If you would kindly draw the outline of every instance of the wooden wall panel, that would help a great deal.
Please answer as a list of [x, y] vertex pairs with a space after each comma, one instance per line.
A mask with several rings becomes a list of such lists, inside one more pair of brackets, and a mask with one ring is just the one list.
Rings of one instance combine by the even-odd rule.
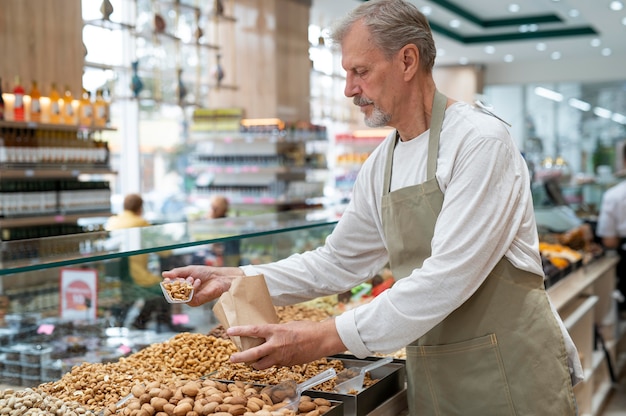
[[226, 73], [223, 83], [227, 86], [235, 85], [236, 89], [226, 88], [219, 89], [213, 88], [209, 94], [208, 101], [211, 108], [230, 106], [243, 107], [247, 118], [278, 117], [286, 121], [309, 120], [310, 64], [308, 57], [308, 41], [309, 5], [305, 2], [294, 0], [235, 0], [227, 4], [232, 5], [232, 15], [238, 20], [233, 24], [221, 22], [218, 41], [221, 48], [222, 60]]
[[67, 84], [76, 97], [81, 91], [84, 54], [82, 43], [82, 21], [80, 0], [0, 0], [0, 73], [5, 91], [12, 89], [15, 76], [19, 76], [26, 90], [29, 91], [32, 80], [37, 80], [44, 95], [48, 94], [52, 82], [56, 82], [60, 89]]

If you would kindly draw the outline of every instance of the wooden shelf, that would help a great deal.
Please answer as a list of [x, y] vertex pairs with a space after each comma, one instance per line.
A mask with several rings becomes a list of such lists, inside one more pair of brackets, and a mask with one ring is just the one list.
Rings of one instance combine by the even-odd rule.
[[107, 217], [111, 216], [111, 211], [99, 211], [95, 212], [86, 212], [66, 214], [59, 214], [29, 217], [4, 218], [0, 218], [0, 228], [13, 227], [35, 226], [59, 223], [74, 223], [83, 218], [90, 218]]
[[81, 166], [52, 166], [48, 167], [40, 165], [35, 167], [21, 168], [0, 168], [0, 179], [18, 179], [22, 178], [33, 179], [56, 179], [75, 178], [81, 175], [104, 175], [117, 174], [117, 172], [111, 170], [107, 167]]

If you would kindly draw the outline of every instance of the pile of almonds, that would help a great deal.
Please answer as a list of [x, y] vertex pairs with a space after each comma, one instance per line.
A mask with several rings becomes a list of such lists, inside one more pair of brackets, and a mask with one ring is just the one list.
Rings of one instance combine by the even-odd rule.
[[303, 396], [297, 412], [293, 410], [283, 409], [284, 403], [274, 403], [268, 395], [259, 387], [241, 382], [226, 383], [208, 379], [206, 380], [180, 381], [172, 385], [167, 385], [157, 382], [153, 382], [146, 385], [135, 385], [132, 389], [132, 397], [121, 410], [117, 410], [114, 404], [104, 410], [104, 416], [110, 416], [116, 413], [125, 416], [203, 416], [207, 415], [222, 416], [291, 416], [296, 414], [310, 416], [319, 416], [330, 410], [332, 403], [322, 398], [313, 399], [307, 396]]

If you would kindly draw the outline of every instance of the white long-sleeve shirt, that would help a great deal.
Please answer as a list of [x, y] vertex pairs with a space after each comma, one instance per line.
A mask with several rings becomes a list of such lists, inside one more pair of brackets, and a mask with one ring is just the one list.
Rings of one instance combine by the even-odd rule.
[[[346, 312], [336, 318], [336, 327], [343, 342], [352, 353], [361, 357], [377, 352], [387, 353], [397, 351], [426, 333], [470, 297], [504, 255], [518, 268], [543, 276], [527, 167], [507, 130], [501, 122], [464, 103], [454, 103], [446, 112], [440, 139], [436, 177], [445, 197], [435, 228], [431, 256], [408, 276], [397, 276], [395, 285], [367, 304]], [[381, 270], [388, 260], [381, 219], [381, 204], [384, 171], [388, 146], [393, 145], [394, 131], [371, 155], [362, 167], [354, 187], [353, 198], [336, 227], [323, 246], [313, 251], [293, 255], [276, 263], [243, 267], [246, 274], [264, 274], [275, 304], [291, 304], [330, 294], [343, 292], [370, 278]], [[410, 141], [397, 143], [394, 156], [391, 190], [425, 182], [428, 136], [428, 131]]]

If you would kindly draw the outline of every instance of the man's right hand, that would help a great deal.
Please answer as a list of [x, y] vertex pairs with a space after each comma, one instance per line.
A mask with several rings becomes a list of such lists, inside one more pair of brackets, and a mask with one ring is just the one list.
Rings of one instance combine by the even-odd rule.
[[232, 282], [235, 278], [245, 276], [244, 272], [239, 267], [219, 267], [196, 265], [180, 267], [167, 271], [163, 272], [162, 277], [170, 279], [184, 279], [194, 285], [194, 296], [188, 304], [190, 306], [199, 306], [217, 298], [223, 293], [229, 290]]

